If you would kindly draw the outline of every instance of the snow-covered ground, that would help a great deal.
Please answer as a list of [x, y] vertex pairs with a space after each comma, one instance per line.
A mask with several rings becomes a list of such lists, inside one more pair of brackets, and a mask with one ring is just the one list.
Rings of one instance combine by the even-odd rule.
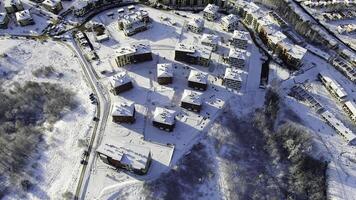
[[[256, 107], [260, 106], [263, 101], [263, 90], [258, 88], [262, 62], [258, 48], [250, 42], [248, 49], [248, 56], [247, 65], [244, 69], [242, 89], [238, 92], [233, 92], [226, 89], [222, 84], [222, 79], [218, 78], [223, 76], [227, 65], [222, 62], [221, 56], [228, 53], [229, 47], [226, 42], [233, 34], [221, 31], [219, 21], [206, 23], [204, 33], [214, 33], [222, 37], [224, 42], [220, 43], [219, 50], [212, 55], [212, 62], [209, 67], [190, 65], [174, 61], [174, 49], [176, 44], [181, 41], [188, 44], [198, 44], [201, 35], [189, 32], [182, 28], [188, 19], [201, 14], [184, 13], [188, 18], [177, 15], [170, 11], [161, 11], [147, 7], [136, 6], [140, 9], [147, 10], [152, 21], [148, 30], [127, 38], [117, 27], [117, 13], [112, 17], [108, 17], [105, 12], [93, 18], [92, 20], [105, 24], [110, 36], [110, 40], [100, 43], [95, 42], [94, 37], [91, 33], [87, 33], [100, 59], [92, 63], [97, 73], [106, 87], [110, 88], [109, 79], [100, 72], [105, 71], [114, 74], [120, 71], [126, 71], [133, 80], [134, 88], [118, 96], [110, 95], [112, 103], [124, 98], [135, 102], [138, 115], [133, 125], [122, 125], [114, 124], [109, 117], [104, 135], [102, 136], [101, 143], [113, 141], [128, 142], [145, 146], [151, 149], [153, 157], [153, 162], [147, 175], [139, 176], [115, 170], [98, 160], [90, 177], [86, 191], [85, 199], [107, 198], [114, 198], [115, 194], [119, 196], [122, 188], [137, 187], [145, 181], [158, 178], [161, 173], [167, 171], [179, 161], [184, 154], [205, 135], [213, 121], [221, 114], [226, 103], [233, 97], [234, 101], [238, 105], [233, 107], [240, 113], [249, 113]], [[208, 90], [203, 93], [203, 108], [199, 114], [185, 110], [180, 107], [180, 100], [184, 89], [188, 89], [187, 84], [187, 77], [192, 69], [209, 73]], [[151, 45], [153, 56], [153, 61], [126, 66], [120, 69], [116, 65], [114, 61], [115, 55], [115, 48], [133, 41], [141, 40], [148, 40]], [[169, 133], [160, 130], [152, 126], [152, 115], [156, 106], [166, 106], [176, 111], [178, 115], [176, 119], [176, 127], [174, 131]], [[170, 62], [174, 64], [174, 75], [173, 84], [166, 86], [160, 86], [156, 80], [156, 63]], [[107, 11], [116, 13], [116, 9]], [[164, 22], [161, 18], [170, 18]], [[176, 26], [170, 25], [175, 22]]]
[[[15, 82], [33, 81], [40, 82], [48, 82], [55, 83], [74, 92], [79, 105], [76, 109], [70, 112], [52, 126], [46, 125], [43, 127], [45, 131], [44, 138], [48, 148], [42, 149], [41, 159], [37, 161], [37, 168], [28, 169], [39, 178], [35, 183], [38, 187], [34, 191], [29, 193], [31, 199], [63, 199], [62, 194], [67, 191], [73, 192], [75, 187], [80, 167], [80, 158], [84, 148], [78, 146], [78, 139], [87, 139], [91, 133], [93, 124], [92, 119], [96, 108], [90, 103], [88, 96], [91, 91], [84, 78], [79, 61], [68, 47], [60, 43], [49, 41], [20, 40], [0, 39], [0, 52], [8, 56], [0, 58], [0, 70], [7, 73], [8, 80], [3, 83], [5, 87], [10, 87]], [[62, 73], [61, 79], [57, 75], [47, 78], [37, 78], [33, 76], [32, 72], [45, 66], [52, 66], [57, 74]]]

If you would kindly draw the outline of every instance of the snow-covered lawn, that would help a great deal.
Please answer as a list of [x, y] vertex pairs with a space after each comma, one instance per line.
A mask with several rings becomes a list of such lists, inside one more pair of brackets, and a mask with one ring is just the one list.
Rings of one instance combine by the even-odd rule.
[[[8, 79], [3, 83], [5, 87], [11, 87], [14, 82], [34, 81], [39, 82], [48, 82], [55, 83], [74, 92], [79, 105], [74, 111], [69, 112], [59, 121], [52, 125], [47, 124], [43, 127], [44, 131], [44, 138], [47, 148], [40, 149], [41, 155], [40, 160], [35, 161], [37, 167], [29, 169], [32, 173], [37, 174], [38, 180], [34, 183], [38, 186], [34, 191], [29, 194], [31, 199], [63, 199], [62, 194], [67, 191], [73, 192], [75, 187], [80, 167], [80, 157], [83, 151], [83, 147], [78, 147], [78, 139], [85, 139], [90, 136], [93, 124], [92, 119], [94, 114], [95, 108], [90, 102], [88, 96], [92, 92], [84, 79], [79, 61], [66, 46], [60, 43], [49, 41], [43, 42], [31, 40], [18, 40], [0, 39], [0, 52], [7, 55], [0, 58], [0, 73], [6, 72]], [[33, 76], [32, 71], [47, 66], [51, 66], [55, 70], [56, 74], [63, 73], [60, 77], [55, 75], [47, 78], [37, 78]]]

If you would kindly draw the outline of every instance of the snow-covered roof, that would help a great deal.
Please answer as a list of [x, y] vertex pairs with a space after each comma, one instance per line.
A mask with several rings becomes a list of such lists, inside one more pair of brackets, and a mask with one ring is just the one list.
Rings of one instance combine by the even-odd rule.
[[138, 41], [130, 43], [131, 46], [136, 49], [136, 54], [140, 54], [151, 53], [151, 49], [150, 42], [146, 40], [142, 40], [144, 41]]
[[5, 20], [7, 16], [7, 13], [0, 13], [0, 24], [2, 24]]
[[216, 5], [212, 4], [208, 4], [204, 9], [203, 12], [209, 13], [212, 14], [216, 14], [218, 11], [219, 7]]
[[246, 50], [241, 49], [232, 47], [233, 48], [230, 48], [229, 54], [229, 58], [234, 58], [239, 59], [246, 60]]
[[131, 46], [127, 45], [128, 46], [123, 46], [118, 48], [117, 50], [116, 48], [116, 52], [117, 56], [121, 56], [128, 55], [126, 56], [133, 55], [136, 51], [136, 49]]
[[62, 2], [60, 1], [62, 0], [45, 0], [41, 3], [43, 4], [51, 7], [55, 7]]
[[175, 50], [186, 52], [193, 53], [195, 52], [195, 49], [193, 45], [189, 45], [181, 43], [179, 43], [175, 46]]
[[193, 17], [188, 23], [188, 25], [195, 27], [200, 28], [204, 27], [204, 19], [199, 17]]
[[347, 94], [343, 87], [333, 79], [329, 72], [325, 71], [321, 71], [320, 73], [319, 71], [319, 75], [321, 75], [326, 83], [335, 93], [339, 98], [343, 98], [347, 96]]
[[153, 121], [160, 123], [169, 125], [173, 125], [175, 122], [175, 111], [160, 107], [156, 107], [155, 111], [154, 112]]
[[232, 37], [233, 39], [236, 38], [242, 40], [249, 40], [249, 32], [245, 31], [235, 30]]
[[206, 73], [195, 70], [191, 70], [188, 78], [188, 81], [204, 84], [207, 84], [208, 80], [208, 74]]
[[181, 101], [184, 102], [191, 104], [198, 105], [202, 105], [202, 95], [203, 93], [185, 89], [183, 93]]
[[31, 14], [29, 10], [22, 10], [24, 11], [20, 11], [15, 13], [16, 17], [16, 20], [19, 21], [32, 19], [32, 18]]
[[226, 68], [225, 72], [224, 79], [227, 79], [241, 82], [242, 80], [241, 76], [242, 72], [242, 71], [236, 68]]
[[237, 16], [233, 14], [230, 14], [221, 18], [222, 23], [228, 24], [232, 24], [237, 22], [238, 21], [238, 17]]
[[151, 53], [151, 49], [150, 44], [148, 41], [136, 41], [138, 42], [133, 42], [122, 46], [116, 49], [116, 52], [117, 56], [125, 56], [123, 55], [129, 56], [134, 54], [138, 55], [137, 54]]
[[352, 52], [349, 50], [345, 48], [345, 49], [342, 50], [342, 53], [348, 57], [352, 62], [355, 62], [356, 60], [356, 55]]
[[19, 5], [23, 3], [19, 0], [4, 0], [4, 7], [11, 7], [13, 5]]
[[114, 88], [117, 87], [121, 86], [130, 82], [131, 82], [131, 79], [126, 72], [121, 72], [115, 75], [110, 77], [110, 80], [111, 84]]
[[173, 67], [172, 63], [164, 63], [160, 64], [157, 64], [157, 77], [173, 77]]
[[97, 152], [98, 152], [112, 158], [113, 160], [117, 160], [121, 163], [130, 166], [135, 169], [143, 169], [146, 167], [146, 163], [149, 161], [150, 153], [150, 149], [142, 146], [136, 145], [129, 143], [123, 143], [125, 144], [118, 143], [112, 144], [114, 143], [107, 143], [100, 145], [97, 150]]
[[339, 120], [329, 111], [327, 110], [321, 114], [324, 119], [335, 129], [346, 138], [347, 141], [350, 142], [354, 140], [355, 140], [356, 137], [350, 129], [348, 128]]
[[201, 43], [206, 43], [215, 45], [219, 45], [218, 44], [220, 40], [220, 37], [216, 35], [210, 34], [208, 34], [204, 33], [201, 39]]
[[285, 34], [280, 31], [277, 31], [272, 34], [268, 36], [272, 43], [273, 44], [275, 45], [280, 42], [286, 39], [288, 37]]
[[303, 58], [307, 51], [308, 50], [298, 45], [294, 45], [288, 50], [290, 51], [288, 51], [290, 55], [291, 55], [295, 58], [299, 59], [300, 61]]
[[202, 45], [198, 45], [192, 46], [194, 45], [189, 45], [181, 43], [178, 43], [175, 48], [176, 51], [180, 51], [190, 53], [192, 57], [193, 56], [209, 59], [212, 53], [212, 47]]
[[352, 115], [356, 117], [356, 104], [352, 101], [346, 101], [344, 105], [346, 106], [344, 107], [347, 107], [349, 111], [350, 111]]
[[250, 13], [253, 13], [259, 10], [261, 8], [253, 2], [248, 2], [241, 0], [236, 3], [242, 5], [242, 8], [243, 6], [245, 10]]
[[212, 52], [213, 48], [212, 50], [212, 47], [208, 46], [200, 45], [195, 46], [197, 47], [195, 52], [194, 55], [195, 56], [201, 58], [210, 59]]
[[135, 106], [134, 102], [128, 101], [123, 101], [121, 102], [115, 102], [113, 103], [112, 116], [133, 116], [134, 114]]

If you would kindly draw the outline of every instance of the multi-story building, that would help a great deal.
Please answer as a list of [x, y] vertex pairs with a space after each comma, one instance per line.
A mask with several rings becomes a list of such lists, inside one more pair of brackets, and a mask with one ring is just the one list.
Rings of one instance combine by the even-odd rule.
[[116, 95], [120, 94], [121, 93], [129, 90], [133, 88], [132, 80], [131, 79], [126, 72], [121, 72], [117, 74], [111, 77], [110, 76], [110, 81], [112, 88], [113, 93]]
[[98, 153], [99, 157], [103, 162], [116, 168], [124, 169], [139, 175], [143, 175], [147, 173], [149, 169], [152, 159], [150, 149], [139, 145], [135, 145], [131, 143], [127, 143], [123, 144], [111, 142], [112, 143], [104, 143], [100, 145], [96, 151]]
[[347, 94], [343, 87], [337, 82], [333, 78], [329, 73], [325, 71], [321, 71], [318, 75], [319, 78], [324, 85], [327, 90], [336, 98], [340, 101], [344, 101], [346, 99], [347, 95]]
[[230, 48], [229, 54], [227, 59], [230, 66], [234, 67], [243, 68], [245, 67], [247, 58], [246, 52], [247, 51], [242, 49], [236, 48]]
[[355, 145], [356, 143], [356, 135], [354, 135], [352, 131], [348, 128], [338, 119], [329, 111], [327, 110], [321, 114], [322, 116], [330, 126], [348, 142], [348, 144], [353, 145]]
[[49, 11], [53, 13], [58, 14], [63, 8], [61, 0], [45, 0], [42, 2], [42, 6], [48, 10]]
[[72, 10], [74, 15], [78, 17], [82, 17], [90, 12], [95, 10], [104, 6], [113, 5], [117, 5], [122, 3], [124, 1], [120, 0], [80, 0], [76, 1], [72, 4], [73, 8]]
[[153, 0], [154, 2], [158, 2], [161, 4], [172, 7], [188, 7], [193, 8], [197, 7], [202, 8], [210, 3], [213, 3], [221, 8], [225, 8], [227, 5], [227, 1], [225, 0], [212, 0], [214, 1], [208, 0], [163, 0], [157, 1], [159, 0]]
[[152, 60], [152, 54], [150, 45], [148, 41], [141, 41], [137, 42], [133, 42], [127, 45], [122, 46], [117, 49], [116, 52], [116, 56], [115, 60], [118, 66], [118, 67], [122, 67], [126, 65], [135, 63], [139, 63]]
[[23, 4], [22, 4], [21, 0], [4, 0], [4, 7], [7, 13], [10, 14], [24, 10]]
[[143, 10], [139, 10], [139, 11], [132, 12], [121, 14], [120, 18], [119, 16], [118, 24], [119, 30], [123, 30], [124, 34], [127, 36], [131, 36], [137, 33], [144, 31], [148, 29], [148, 25], [147, 24], [149, 21], [149, 17], [148, 12]]
[[35, 23], [29, 10], [24, 10], [22, 11], [16, 12], [15, 14], [17, 22], [20, 26], [34, 25], [33, 24]]
[[212, 51], [216, 51], [218, 47], [220, 41], [220, 37], [216, 35], [210, 34], [205, 34], [204, 32], [203, 36], [202, 36], [200, 41], [202, 45], [208, 46], [212, 48]]
[[204, 66], [208, 66], [209, 65], [212, 52], [212, 48], [210, 47], [199, 45], [194, 46], [192, 45], [186, 45], [182, 43], [178, 43], [175, 48], [175, 60], [191, 64], [195, 64]]
[[213, 21], [217, 19], [218, 18], [218, 14], [219, 6], [212, 4], [208, 4], [203, 11], [203, 15], [204, 19], [207, 19], [209, 21]]
[[248, 44], [249, 40], [249, 32], [243, 31], [235, 30], [231, 39], [230, 40], [230, 45], [236, 48], [243, 49], [247, 49]]
[[345, 111], [356, 124], [356, 104], [352, 101], [346, 101], [343, 106], [343, 108]]
[[131, 124], [135, 122], [135, 106], [134, 102], [126, 101], [124, 102], [116, 102], [113, 104], [112, 111], [112, 118], [113, 122], [120, 123], [131, 123]]
[[8, 27], [9, 19], [8, 14], [6, 13], [0, 13], [0, 29], [6, 29]]
[[181, 107], [192, 111], [197, 112], [199, 113], [202, 107], [202, 95], [204, 95], [200, 92], [198, 92], [190, 90], [184, 90], [181, 101]]
[[233, 14], [230, 14], [221, 18], [221, 26], [223, 30], [228, 31], [233, 31], [238, 28], [238, 18], [237, 16]]
[[276, 49], [275, 47], [275, 51], [278, 55], [286, 64], [286, 65], [290, 66], [294, 68], [299, 68], [302, 66], [303, 60], [308, 50], [298, 45], [296, 45], [290, 42], [290, 40], [283, 40], [278, 43]]
[[188, 87], [198, 90], [200, 90], [205, 91], [207, 89], [208, 85], [208, 74], [195, 70], [191, 70], [188, 79]]
[[241, 88], [242, 78], [241, 76], [242, 72], [242, 71], [236, 68], [226, 68], [224, 77], [223, 81], [223, 85], [224, 85], [228, 88], [234, 89], [235, 90], [239, 90]]
[[157, 82], [161, 85], [171, 84], [173, 81], [173, 67], [172, 63], [164, 63], [160, 64], [157, 64]]
[[171, 132], [174, 130], [175, 126], [175, 111], [160, 107], [156, 107], [155, 112], [154, 110], [153, 120], [152, 122], [153, 126], [165, 131], [170, 132]]
[[354, 83], [356, 83], [356, 69], [355, 64], [351, 63], [348, 61], [340, 57], [337, 57], [332, 60], [332, 62], [333, 66], [342, 73], [349, 79]]
[[197, 17], [193, 17], [188, 23], [187, 25], [187, 29], [191, 31], [191, 32], [198, 33], [202, 32], [204, 28], [204, 23], [205, 23], [203, 18]]

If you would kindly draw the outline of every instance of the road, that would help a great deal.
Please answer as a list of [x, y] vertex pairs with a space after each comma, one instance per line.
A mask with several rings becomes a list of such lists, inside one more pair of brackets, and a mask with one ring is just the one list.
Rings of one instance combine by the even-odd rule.
[[80, 195], [85, 194], [86, 188], [86, 184], [85, 184], [83, 188], [83, 183], [85, 183], [89, 180], [90, 173], [93, 168], [97, 155], [95, 152], [98, 142], [95, 142], [99, 140], [103, 134], [109, 114], [110, 106], [111, 101], [107, 91], [102, 86], [97, 77], [94, 71], [92, 66], [84, 57], [81, 52], [81, 50], [74, 40], [72, 38], [73, 50], [77, 56], [80, 60], [83, 71], [89, 83], [93, 89], [93, 93], [96, 95], [98, 103], [97, 112], [97, 116], [100, 120], [95, 125], [90, 141], [88, 149], [89, 155], [84, 159], [87, 164], [83, 165], [81, 170], [77, 186], [74, 199], [85, 199]]

